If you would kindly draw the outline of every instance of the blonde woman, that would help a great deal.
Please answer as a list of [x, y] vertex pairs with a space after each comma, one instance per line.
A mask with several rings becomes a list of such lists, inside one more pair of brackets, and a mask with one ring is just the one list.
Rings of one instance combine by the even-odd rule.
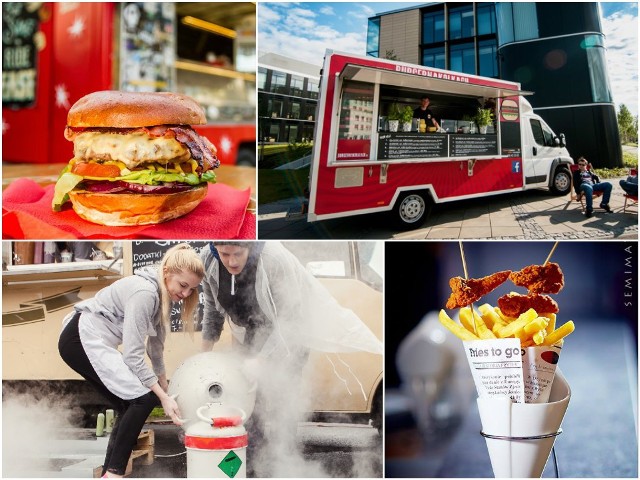
[[[109, 440], [102, 472], [103, 477], [124, 477], [128, 460], [149, 414], [159, 402], [175, 424], [181, 425], [178, 404], [166, 392], [168, 386], [163, 360], [164, 344], [172, 303], [182, 302], [182, 321], [187, 331], [192, 331], [194, 313], [198, 303], [198, 287], [204, 275], [204, 267], [197, 253], [187, 244], [178, 244], [167, 251], [159, 266], [145, 267], [99, 291], [94, 297], [76, 304], [72, 313], [66, 317], [59, 341], [59, 352], [64, 361], [98, 390], [113, 406], [118, 415]], [[145, 344], [152, 365], [151, 369], [145, 362]], [[122, 344], [122, 353], [117, 349]]]

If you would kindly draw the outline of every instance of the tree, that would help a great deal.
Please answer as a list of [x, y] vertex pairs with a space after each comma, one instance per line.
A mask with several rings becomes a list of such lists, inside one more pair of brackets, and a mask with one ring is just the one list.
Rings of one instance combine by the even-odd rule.
[[393, 48], [390, 50], [386, 50], [384, 58], [388, 60], [397, 60], [397, 56]]
[[634, 127], [634, 119], [626, 105], [622, 104], [621, 103], [617, 118], [619, 130], [621, 137], [622, 143], [627, 143], [636, 139], [637, 139], [637, 127], [638, 126]]

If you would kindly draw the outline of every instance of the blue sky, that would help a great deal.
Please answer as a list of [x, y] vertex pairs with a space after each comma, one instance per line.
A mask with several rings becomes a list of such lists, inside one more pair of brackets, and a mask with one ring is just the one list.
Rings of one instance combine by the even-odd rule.
[[[259, 55], [270, 52], [277, 53], [320, 66], [326, 48], [364, 55], [366, 47], [367, 19], [376, 14], [423, 4], [427, 2], [298, 2], [292, 3], [258, 2], [258, 43]], [[606, 39], [608, 70], [615, 103], [625, 103], [634, 116], [638, 114], [638, 2], [601, 2], [602, 24]]]

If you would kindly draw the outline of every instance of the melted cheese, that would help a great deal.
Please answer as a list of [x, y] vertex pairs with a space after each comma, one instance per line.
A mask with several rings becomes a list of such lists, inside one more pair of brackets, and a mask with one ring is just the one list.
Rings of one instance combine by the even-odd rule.
[[81, 160], [97, 160], [122, 162], [127, 168], [132, 169], [142, 163], [154, 161], [161, 163], [187, 161], [191, 156], [189, 150], [174, 138], [158, 137], [150, 137], [144, 133], [118, 134], [94, 132], [85, 132], [78, 135], [74, 141], [74, 156]]

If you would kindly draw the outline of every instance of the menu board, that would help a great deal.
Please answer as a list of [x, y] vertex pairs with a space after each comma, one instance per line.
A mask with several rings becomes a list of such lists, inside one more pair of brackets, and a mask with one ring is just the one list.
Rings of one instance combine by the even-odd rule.
[[460, 134], [450, 135], [450, 146], [451, 156], [491, 155], [498, 155], [497, 136], [495, 135]]
[[22, 108], [31, 106], [35, 103], [38, 70], [37, 59], [37, 52], [44, 47], [45, 37], [40, 31], [39, 3], [2, 2], [2, 102], [4, 107]]
[[[132, 241], [132, 268], [134, 272], [142, 267], [153, 265], [158, 265], [161, 261], [166, 251], [171, 247], [179, 243], [188, 243], [195, 249], [200, 252], [202, 248], [209, 248], [208, 242], [202, 241], [191, 241], [187, 242], [173, 241]], [[182, 324], [180, 318], [180, 309], [178, 305], [174, 304], [171, 311], [170, 332], [177, 332], [182, 331]], [[199, 331], [203, 328], [201, 326], [203, 311], [203, 294], [200, 286], [200, 304], [197, 309], [195, 331]]]
[[396, 133], [380, 134], [378, 142], [378, 159], [385, 159], [424, 158], [437, 157], [446, 157], [448, 154], [448, 135], [444, 134], [436, 134], [414, 133], [406, 132], [408, 133]]

